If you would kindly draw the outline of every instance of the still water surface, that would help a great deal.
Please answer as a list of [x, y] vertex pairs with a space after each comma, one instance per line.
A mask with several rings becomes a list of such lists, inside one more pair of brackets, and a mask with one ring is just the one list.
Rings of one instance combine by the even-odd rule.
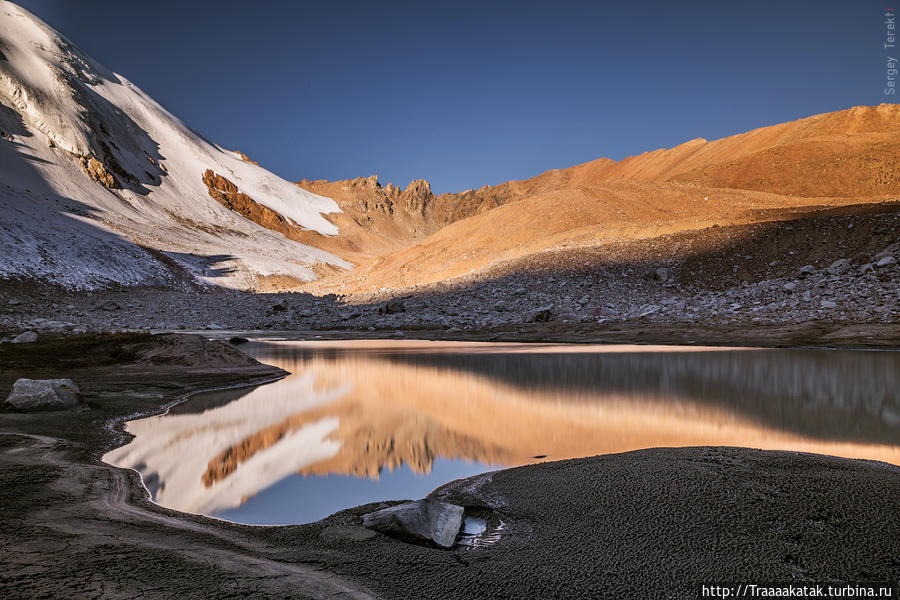
[[305, 342], [289, 341], [252, 342], [241, 349], [292, 374], [269, 385], [196, 395], [164, 415], [132, 421], [126, 426], [136, 439], [104, 457], [109, 463], [138, 470], [156, 502], [175, 509], [254, 524], [308, 523], [347, 507], [388, 499], [420, 498], [447, 481], [502, 467], [662, 446], [722, 445], [794, 450], [900, 463], [900, 352], [512, 344], [369, 340]]

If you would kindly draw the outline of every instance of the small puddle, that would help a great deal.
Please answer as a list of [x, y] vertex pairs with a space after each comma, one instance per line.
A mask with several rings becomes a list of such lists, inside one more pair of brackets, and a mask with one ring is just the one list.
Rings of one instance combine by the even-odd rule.
[[500, 539], [501, 533], [505, 526], [502, 521], [498, 521], [496, 526], [489, 527], [487, 522], [484, 518], [472, 516], [468, 516], [464, 518], [463, 525], [456, 545], [465, 549], [469, 549], [483, 547], [491, 545], [495, 543]]

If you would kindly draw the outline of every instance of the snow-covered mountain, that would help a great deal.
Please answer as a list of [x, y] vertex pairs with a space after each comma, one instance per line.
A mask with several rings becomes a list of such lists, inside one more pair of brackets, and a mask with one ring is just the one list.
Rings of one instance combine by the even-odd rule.
[[231, 183], [242, 196], [282, 216], [290, 224], [326, 236], [337, 235], [337, 228], [321, 215], [340, 210], [331, 199], [310, 193], [202, 138], [122, 76], [105, 69], [32, 14], [10, 2], [0, 2], [0, 279], [38, 279], [76, 288], [88, 289], [113, 284], [136, 285], [166, 285], [185, 277], [229, 287], [264, 290], [272, 283], [314, 279], [313, 267], [317, 262], [348, 268], [352, 265], [331, 253], [287, 239], [240, 216], [211, 197], [204, 175], [208, 170]]

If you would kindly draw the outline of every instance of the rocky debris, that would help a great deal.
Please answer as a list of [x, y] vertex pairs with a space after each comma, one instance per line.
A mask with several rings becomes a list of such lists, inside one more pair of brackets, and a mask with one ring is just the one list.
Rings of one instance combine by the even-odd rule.
[[530, 323], [539, 323], [548, 322], [553, 319], [553, 308], [552, 304], [547, 306], [539, 307], [527, 313], [523, 322]]
[[452, 547], [461, 528], [464, 512], [463, 507], [430, 499], [404, 503], [363, 515], [363, 526], [390, 536], [416, 543], [434, 544], [443, 548]]
[[31, 343], [37, 341], [38, 337], [38, 334], [32, 331], [27, 331], [12, 339], [11, 343], [17, 344], [22, 343]]
[[669, 282], [672, 278], [672, 273], [670, 269], [666, 267], [661, 267], [656, 269], [653, 273], [652, 278], [656, 281], [662, 283]]
[[842, 258], [834, 261], [828, 268], [828, 272], [832, 274], [836, 274], [841, 272], [847, 266], [849, 262], [847, 259]]
[[[593, 269], [514, 273], [486, 280], [471, 279], [455, 280], [429, 286], [338, 297], [298, 293], [250, 294], [219, 288], [180, 290], [114, 290], [85, 293], [10, 286], [4, 297], [23, 299], [22, 305], [0, 304], [0, 316], [9, 336], [11, 331], [58, 329], [81, 331], [132, 329], [227, 329], [232, 330], [341, 329], [379, 332], [385, 337], [400, 329], [413, 338], [417, 328], [438, 329], [451, 333], [522, 327], [523, 321], [533, 324], [564, 322], [593, 324], [638, 321], [706, 325], [802, 323], [820, 320], [851, 323], [900, 323], [900, 246], [891, 236], [879, 252], [871, 248], [860, 260], [829, 257], [814, 264], [806, 257], [783, 258], [774, 273], [745, 283], [735, 279], [728, 286], [720, 286], [721, 278], [666, 261], [666, 268], [680, 276], [663, 284], [645, 276], [664, 264], [614, 264]], [[121, 310], [109, 311], [98, 308], [109, 300], [121, 305]], [[273, 311], [273, 305], [285, 305], [285, 310]]]
[[379, 308], [378, 313], [383, 315], [390, 314], [395, 314], [405, 312], [406, 310], [405, 304], [399, 300], [391, 300]]
[[815, 273], [816, 269], [813, 265], [807, 265], [800, 268], [798, 276], [801, 278], [804, 278]]
[[[632, 318], [640, 318], [645, 317], [654, 313], [658, 312], [661, 308], [660, 306], [651, 304], [645, 304], [629, 315], [631, 319]], [[732, 308], [740, 308], [740, 305], [734, 305], [733, 303]]]
[[81, 407], [78, 388], [71, 379], [62, 379], [36, 380], [24, 378], [20, 378], [14, 383], [12, 391], [3, 404], [3, 408], [16, 411], [25, 412], [63, 410], [72, 410]]

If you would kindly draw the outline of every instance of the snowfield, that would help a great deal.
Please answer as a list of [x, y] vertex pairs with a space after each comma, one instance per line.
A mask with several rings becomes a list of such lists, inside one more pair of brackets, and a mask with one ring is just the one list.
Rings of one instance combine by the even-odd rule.
[[[96, 63], [49, 26], [11, 2], [0, 2], [0, 247], [0, 278], [38, 279], [78, 289], [90, 289], [112, 285], [169, 285], [186, 274], [198, 281], [239, 289], [265, 288], [265, 276], [286, 276], [303, 282], [316, 277], [311, 267], [318, 262], [351, 269], [351, 264], [328, 252], [289, 240], [238, 215], [211, 199], [201, 177], [208, 168], [230, 180], [245, 194], [303, 228], [331, 237], [338, 229], [321, 215], [340, 211], [335, 201], [309, 192], [203, 139], [126, 79]], [[118, 183], [111, 189], [85, 171], [90, 158], [98, 160]]]

